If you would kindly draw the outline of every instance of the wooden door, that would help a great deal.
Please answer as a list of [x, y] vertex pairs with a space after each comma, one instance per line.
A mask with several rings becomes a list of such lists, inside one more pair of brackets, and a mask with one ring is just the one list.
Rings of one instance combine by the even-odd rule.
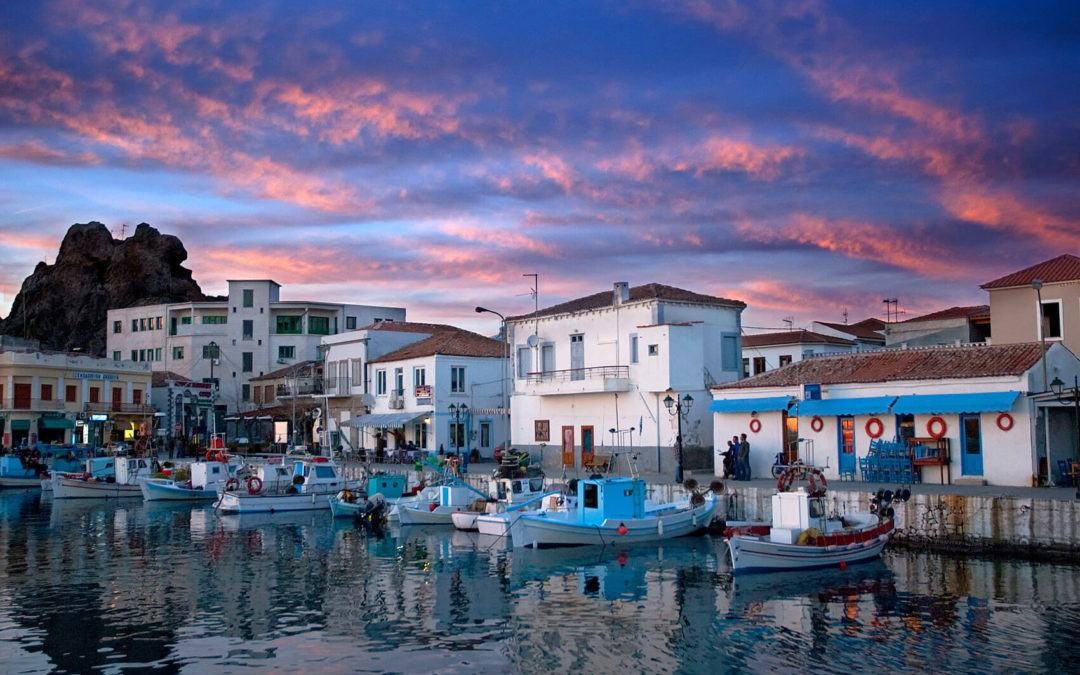
[[562, 429], [562, 460], [563, 466], [570, 467], [575, 466], [574, 455], [574, 426], [564, 426]]
[[590, 465], [593, 459], [594, 441], [594, 426], [581, 426], [582, 466], [586, 466]]

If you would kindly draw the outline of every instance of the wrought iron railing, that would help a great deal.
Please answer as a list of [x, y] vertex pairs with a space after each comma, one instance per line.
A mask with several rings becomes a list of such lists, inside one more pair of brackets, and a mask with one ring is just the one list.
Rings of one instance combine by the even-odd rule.
[[617, 378], [629, 378], [629, 366], [601, 366], [584, 368], [533, 372], [527, 373], [527, 381], [531, 383], [564, 382], [571, 381]]

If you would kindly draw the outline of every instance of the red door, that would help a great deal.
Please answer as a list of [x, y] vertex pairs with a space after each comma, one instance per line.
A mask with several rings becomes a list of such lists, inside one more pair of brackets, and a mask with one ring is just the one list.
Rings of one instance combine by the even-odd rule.
[[562, 429], [562, 460], [563, 466], [571, 467], [575, 466], [574, 455], [574, 426], [564, 426]]

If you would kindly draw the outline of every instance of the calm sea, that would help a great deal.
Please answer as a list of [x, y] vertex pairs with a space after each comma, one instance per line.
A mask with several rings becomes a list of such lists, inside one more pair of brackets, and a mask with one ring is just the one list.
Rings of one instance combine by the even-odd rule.
[[731, 578], [723, 540], [701, 537], [621, 552], [594, 548], [511, 551], [476, 535], [442, 529], [403, 529], [374, 535], [322, 512], [271, 516], [220, 516], [207, 507], [79, 500], [54, 501], [33, 493], [0, 494], [0, 669], [3, 673], [290, 672], [314, 673], [461, 672], [587, 673], [788, 671], [853, 672], [927, 671], [961, 673], [1014, 671], [1075, 672], [1080, 659], [1080, 566], [952, 557], [890, 550], [880, 563], [827, 572]]

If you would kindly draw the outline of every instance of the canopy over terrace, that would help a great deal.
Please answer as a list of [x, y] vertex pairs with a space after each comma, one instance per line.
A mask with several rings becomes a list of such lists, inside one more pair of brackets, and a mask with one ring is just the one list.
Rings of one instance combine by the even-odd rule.
[[425, 413], [405, 412], [403, 413], [394, 413], [370, 414], [358, 416], [347, 421], [345, 425], [355, 428], [378, 428], [391, 429], [402, 428], [407, 424], [419, 418], [424, 417], [431, 413]]
[[275, 422], [287, 422], [291, 419], [289, 409], [284, 406], [274, 406], [228, 416], [224, 418], [226, 425], [226, 442], [235, 442], [245, 438], [250, 443], [273, 443], [275, 438]]

